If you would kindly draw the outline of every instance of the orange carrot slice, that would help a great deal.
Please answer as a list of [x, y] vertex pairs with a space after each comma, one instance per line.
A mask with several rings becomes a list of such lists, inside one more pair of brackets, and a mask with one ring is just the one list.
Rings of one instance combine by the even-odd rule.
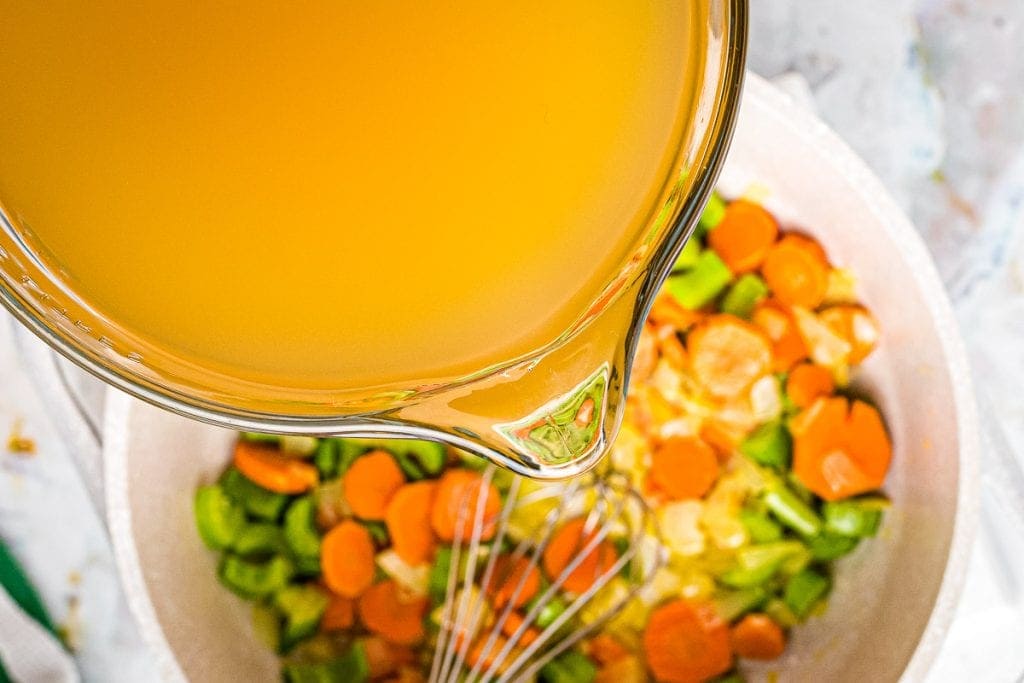
[[284, 456], [274, 448], [261, 444], [239, 440], [234, 447], [233, 463], [244, 476], [265, 489], [281, 494], [299, 494], [308, 491], [318, 484], [319, 476], [316, 467], [300, 459]]
[[[486, 594], [490, 596], [495, 606], [500, 609], [506, 605], [511, 599], [518, 588], [519, 593], [516, 597], [513, 604], [515, 608], [521, 607], [531, 600], [538, 592], [541, 578], [539, 569], [526, 556], [513, 560], [512, 555], [502, 554], [496, 560], [491, 577], [484, 589]], [[522, 589], [518, 587], [523, 580]]]
[[429, 598], [405, 594], [393, 580], [387, 580], [373, 585], [365, 591], [359, 599], [358, 608], [360, 619], [367, 628], [391, 643], [402, 645], [415, 645], [424, 639], [425, 632], [423, 620], [429, 605]]
[[327, 607], [321, 619], [320, 626], [320, 630], [324, 632], [329, 632], [345, 630], [350, 628], [354, 625], [355, 607], [353, 600], [342, 596], [332, 594]]
[[[551, 581], [555, 581], [574, 559], [581, 555], [593, 538], [595, 531], [584, 534], [585, 526], [585, 518], [577, 518], [566, 523], [554, 533], [543, 553], [542, 562], [545, 572]], [[563, 584], [564, 590], [581, 595], [591, 587], [596, 580], [610, 571], [618, 558], [614, 545], [605, 538], [586, 554], [581, 562], [566, 578]]]
[[612, 663], [629, 655], [629, 650], [621, 644], [613, 637], [605, 633], [601, 633], [591, 639], [587, 647], [587, 654], [600, 665], [607, 665]]
[[802, 363], [791, 370], [786, 381], [786, 392], [793, 404], [801, 408], [805, 408], [812, 404], [819, 397], [831, 395], [835, 389], [835, 385], [831, 372], [824, 367], [810, 363]]
[[[502, 633], [509, 638], [512, 638], [523, 623], [524, 619], [522, 615], [518, 612], [512, 611], [508, 616], [506, 620], [502, 625]], [[541, 634], [540, 630], [533, 626], [528, 626], [518, 640], [518, 644], [524, 648], [529, 646], [539, 638]]]
[[773, 347], [773, 372], [786, 372], [796, 363], [807, 358], [809, 352], [790, 309], [776, 300], [770, 300], [758, 305], [753, 314], [752, 320], [771, 340]]
[[828, 264], [820, 245], [810, 238], [790, 233], [770, 248], [761, 266], [761, 272], [766, 282], [776, 298], [788, 305], [797, 306], [813, 309], [820, 305], [825, 297], [828, 281]]
[[377, 521], [385, 519], [387, 505], [392, 497], [405, 482], [404, 476], [393, 457], [384, 450], [376, 450], [357, 458], [343, 477], [343, 485], [347, 501], [355, 515], [363, 519]]
[[436, 545], [436, 540], [430, 521], [430, 515], [433, 508], [437, 485], [434, 481], [422, 481], [404, 485], [394, 495], [386, 508], [385, 519], [393, 548], [399, 557], [408, 564], [414, 566], [428, 562], [431, 558]]
[[700, 439], [695, 437], [673, 437], [662, 443], [653, 453], [649, 473], [655, 485], [675, 500], [703, 497], [711, 488], [719, 477], [719, 463], [713, 449]]
[[461, 536], [466, 539], [471, 535], [480, 496], [484, 496], [482, 540], [488, 540], [493, 536], [501, 505], [500, 495], [492, 483], [484, 487], [483, 477], [479, 473], [464, 469], [453, 469], [447, 471], [439, 480], [431, 516], [433, 530], [441, 540], [450, 542], [454, 540], [459, 526], [463, 525]]
[[375, 572], [375, 549], [370, 535], [367, 529], [355, 521], [347, 520], [331, 529], [324, 537], [321, 544], [321, 565], [324, 581], [332, 592], [345, 598], [356, 598], [371, 585]]
[[855, 401], [850, 405], [844, 397], [820, 398], [789, 422], [794, 441], [793, 472], [805, 486], [825, 500], [833, 501], [877, 489], [883, 484], [891, 461], [892, 447], [878, 411], [864, 402]]
[[663, 683], [693, 683], [707, 680], [724, 673], [732, 667], [733, 659], [727, 624], [721, 619], [710, 605], [693, 603], [683, 600], [675, 600], [656, 609], [650, 616], [643, 635], [643, 646], [648, 665], [656, 680]]
[[743, 200], [736, 200], [729, 204], [720, 223], [708, 235], [708, 243], [734, 273], [748, 272], [756, 269], [762, 262], [778, 235], [778, 226], [771, 214], [757, 204]]
[[726, 398], [736, 396], [748, 388], [757, 379], [770, 371], [772, 358], [770, 341], [760, 329], [735, 316], [720, 314], [708, 318], [689, 333], [687, 347], [691, 369], [696, 378], [713, 396]]
[[730, 633], [732, 646], [738, 656], [756, 660], [773, 660], [778, 658], [784, 651], [786, 644], [785, 633], [777, 623], [765, 614], [752, 614], [747, 615], [737, 624], [732, 628]]
[[369, 677], [374, 679], [378, 679], [398, 673], [402, 667], [410, 666], [416, 663], [416, 654], [411, 648], [389, 642], [379, 637], [365, 637], [360, 640], [366, 659]]

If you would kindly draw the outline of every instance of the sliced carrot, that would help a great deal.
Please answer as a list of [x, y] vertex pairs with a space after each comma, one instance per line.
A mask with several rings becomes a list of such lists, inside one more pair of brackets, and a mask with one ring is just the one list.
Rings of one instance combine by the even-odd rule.
[[708, 243], [735, 274], [755, 270], [761, 263], [778, 236], [778, 227], [774, 218], [760, 205], [743, 200], [735, 200], [728, 205], [721, 222], [708, 233]]
[[612, 663], [629, 655], [629, 650], [621, 644], [613, 637], [603, 632], [591, 639], [588, 645], [587, 650], [588, 655], [600, 665], [607, 665]]
[[355, 607], [354, 603], [352, 599], [336, 595], [331, 595], [330, 600], [320, 622], [320, 630], [326, 632], [339, 631], [349, 629], [354, 625]]
[[434, 531], [441, 540], [451, 542], [462, 525], [461, 537], [466, 539], [470, 536], [480, 502], [480, 496], [484, 495], [483, 508], [483, 521], [482, 540], [488, 540], [493, 536], [501, 505], [500, 495], [492, 483], [484, 487], [484, 479], [480, 473], [465, 469], [450, 469], [439, 480], [431, 516], [431, 522]]
[[[484, 649], [488, 647], [490, 636], [479, 638], [470, 649], [467, 655], [467, 661], [470, 666], [479, 666], [481, 671], [487, 671], [494, 663], [498, 655], [508, 642], [506, 638], [497, 635], [485, 653]], [[518, 651], [513, 648], [511, 657], [507, 657], [497, 669], [498, 673], [504, 673], [515, 658]]]
[[515, 608], [521, 607], [531, 600], [537, 593], [540, 587], [541, 576], [538, 568], [528, 557], [521, 557], [515, 560], [510, 554], [502, 554], [496, 560], [492, 575], [484, 588], [486, 594], [489, 595], [497, 608], [502, 608], [512, 599], [514, 594], [518, 591], [513, 604]]
[[752, 316], [753, 323], [764, 331], [772, 343], [773, 372], [786, 372], [796, 363], [807, 358], [810, 353], [789, 308], [777, 300], [769, 300], [758, 305]]
[[[585, 518], [577, 518], [566, 523], [554, 533], [543, 553], [542, 561], [545, 572], [550, 580], [555, 581], [561, 574], [584, 550], [592, 540], [597, 531], [593, 530], [585, 534]], [[595, 581], [610, 571], [618, 558], [614, 545], [605, 538], [586, 554], [581, 562], [566, 578], [563, 584], [564, 590], [581, 595], [592, 586]]]
[[434, 481], [422, 481], [403, 485], [394, 495], [386, 508], [385, 519], [393, 549], [402, 560], [412, 566], [424, 564], [430, 560], [436, 545], [436, 539], [430, 521], [430, 515], [433, 508], [437, 485]]
[[650, 474], [656, 486], [675, 500], [703, 497], [711, 488], [717, 480], [720, 472], [718, 460], [713, 449], [697, 437], [674, 437], [666, 440], [653, 452], [651, 459]]
[[[502, 633], [509, 638], [512, 638], [523, 623], [524, 619], [520, 612], [512, 611], [508, 616], [506, 620], [502, 625]], [[541, 631], [533, 626], [528, 626], [518, 640], [518, 644], [523, 647], [528, 647], [540, 637]]]
[[389, 642], [383, 638], [371, 636], [359, 639], [365, 655], [370, 678], [376, 679], [398, 673], [401, 668], [412, 665], [416, 662], [416, 654], [411, 648]]
[[646, 670], [638, 657], [630, 655], [601, 667], [592, 683], [645, 683], [649, 680]]
[[240, 440], [235, 446], [233, 457], [234, 464], [243, 475], [260, 486], [273, 492], [285, 494], [299, 494], [311, 490], [319, 481], [319, 475], [316, 467], [300, 459], [284, 456], [276, 449], [262, 444]]
[[333, 528], [326, 534], [321, 543], [321, 565], [324, 581], [332, 592], [345, 598], [355, 598], [362, 594], [372, 583], [375, 572], [375, 549], [370, 534], [364, 526], [352, 520], [346, 520]]
[[794, 234], [788, 234], [770, 248], [761, 266], [761, 273], [775, 297], [785, 304], [813, 309], [821, 305], [827, 291], [829, 266], [820, 245], [810, 238]]
[[739, 623], [732, 627], [730, 635], [732, 646], [738, 656], [750, 659], [761, 660], [773, 660], [782, 655], [786, 645], [786, 638], [783, 629], [773, 620], [765, 614], [752, 613], [745, 616]]
[[732, 667], [733, 659], [727, 624], [719, 617], [712, 606], [683, 600], [675, 600], [659, 607], [650, 616], [643, 635], [643, 645], [647, 663], [656, 680], [665, 683], [693, 683], [707, 680], [724, 673]]
[[712, 447], [721, 463], [727, 461], [738, 445], [741, 438], [720, 421], [713, 419], [706, 419], [703, 423], [700, 430], [699, 438]]
[[838, 305], [827, 308], [819, 314], [819, 319], [849, 344], [851, 349], [848, 359], [849, 363], [856, 364], [860, 363], [870, 354], [877, 344], [880, 334], [880, 330], [878, 322], [866, 308], [856, 305]]
[[850, 405], [844, 397], [820, 398], [789, 422], [794, 441], [793, 471], [796, 477], [809, 489], [825, 500], [833, 501], [877, 489], [883, 484], [891, 461], [892, 451], [891, 444], [878, 411], [864, 402], [855, 401]]
[[697, 380], [714, 396], [726, 398], [736, 396], [748, 388], [757, 379], [770, 371], [772, 358], [770, 341], [760, 329], [735, 316], [720, 314], [708, 318], [689, 333], [687, 345], [691, 369]]
[[704, 314], [698, 311], [692, 311], [683, 307], [672, 295], [663, 290], [657, 296], [648, 315], [648, 320], [656, 326], [668, 325], [681, 332], [686, 331], [703, 318]]
[[424, 639], [425, 632], [423, 620], [429, 606], [429, 599], [421, 596], [407, 595], [393, 580], [386, 580], [369, 587], [359, 599], [358, 608], [360, 619], [367, 628], [391, 643], [402, 645], [415, 645]]
[[375, 450], [358, 458], [344, 474], [343, 485], [347, 501], [355, 515], [363, 519], [378, 521], [384, 519], [387, 506], [393, 496], [405, 482], [404, 475], [393, 457], [384, 450]]
[[658, 349], [662, 358], [675, 368], [680, 369], [686, 366], [687, 358], [685, 348], [678, 335], [677, 329], [669, 325], [661, 325], [656, 330], [656, 334], [658, 345]]
[[801, 408], [809, 407], [818, 397], [831, 395], [835, 389], [832, 373], [824, 367], [811, 363], [802, 363], [793, 368], [789, 373], [786, 382], [786, 393], [794, 405]]

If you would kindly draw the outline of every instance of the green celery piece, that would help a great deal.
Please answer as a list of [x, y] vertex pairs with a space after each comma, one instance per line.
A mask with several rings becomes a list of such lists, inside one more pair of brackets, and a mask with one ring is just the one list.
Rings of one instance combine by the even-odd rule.
[[798, 541], [788, 540], [747, 546], [739, 550], [736, 557], [740, 568], [748, 570], [756, 570], [766, 566], [773, 566], [777, 567], [784, 561], [804, 550], [804, 546]]
[[806, 545], [801, 544], [795, 553], [783, 561], [779, 567], [778, 576], [784, 578], [790, 577], [802, 571], [810, 565], [813, 559], [812, 553]]
[[830, 588], [831, 582], [827, 577], [812, 569], [805, 569], [789, 579], [786, 585], [784, 593], [784, 599], [787, 605], [798, 617], [802, 618], [806, 616], [817, 602], [826, 595]]
[[790, 608], [783, 599], [777, 598], [772, 598], [766, 602], [763, 608], [763, 612], [784, 628], [791, 628], [797, 625], [801, 620]]
[[451, 567], [452, 555], [452, 551], [450, 547], [441, 547], [436, 551], [434, 562], [431, 568], [428, 581], [428, 593], [433, 604], [439, 604], [443, 603], [446, 597], [448, 579]]
[[543, 666], [539, 673], [539, 679], [546, 683], [591, 683], [596, 679], [597, 668], [593, 661], [581, 652], [574, 650], [569, 650]]
[[860, 538], [838, 535], [827, 530], [808, 540], [808, 545], [812, 558], [817, 561], [831, 561], [851, 553], [859, 543]]
[[479, 471], [484, 469], [490, 464], [489, 461], [482, 457], [459, 449], [457, 452], [460, 464], [466, 468]]
[[755, 543], [766, 543], [782, 539], [782, 529], [780, 525], [766, 515], [752, 510], [745, 509], [740, 512], [740, 520], [743, 524], [751, 541]]
[[242, 505], [248, 514], [261, 520], [272, 522], [278, 520], [288, 501], [288, 496], [264, 489], [244, 476], [237, 468], [230, 467], [221, 478], [220, 484], [231, 498]]
[[773, 565], [766, 565], [752, 569], [746, 569], [739, 567], [735, 567], [718, 576], [718, 581], [724, 585], [732, 588], [741, 589], [756, 587], [766, 583], [774, 576], [778, 569], [778, 564]]
[[744, 319], [749, 318], [756, 306], [768, 296], [769, 290], [763, 279], [752, 273], [743, 274], [730, 288], [721, 303], [721, 311]]
[[337, 440], [339, 449], [338, 475], [343, 475], [359, 457], [372, 447], [365, 444], [362, 439], [354, 439], [346, 438]]
[[695, 232], [695, 236], [702, 236], [719, 224], [724, 216], [727, 204], [718, 193], [712, 193], [699, 219], [697, 228]]
[[735, 670], [716, 678], [712, 679], [710, 683], [745, 683], [746, 680], [740, 672]]
[[345, 656], [328, 662], [304, 663], [291, 663], [284, 666], [282, 673], [286, 683], [364, 683], [370, 679], [370, 673], [367, 658], [363, 647], [360, 643], [356, 643]]
[[687, 270], [695, 266], [698, 261], [702, 249], [699, 237], [691, 236], [684, 245], [673, 265], [672, 272], [675, 272]]
[[296, 557], [306, 560], [318, 560], [320, 555], [321, 537], [314, 524], [315, 503], [311, 495], [307, 495], [296, 499], [289, 507], [285, 513], [283, 526], [285, 542]]
[[767, 597], [767, 593], [760, 585], [744, 589], [718, 592], [712, 599], [712, 603], [720, 617], [727, 622], [731, 622], [746, 613], [760, 607]]
[[197, 527], [201, 538], [208, 547], [215, 550], [222, 550], [230, 547], [245, 526], [245, 513], [241, 506], [232, 500], [218, 484], [198, 488], [194, 500], [194, 511]]
[[536, 623], [539, 628], [544, 629], [551, 625], [567, 608], [566, 602], [557, 596], [553, 596], [541, 610], [536, 619]]
[[241, 597], [248, 599], [256, 599], [269, 596], [286, 585], [294, 574], [294, 566], [286, 557], [278, 555], [263, 563], [251, 562], [234, 555], [228, 554], [223, 557], [217, 574], [223, 585]]
[[266, 434], [251, 432], [241, 432], [239, 436], [242, 440], [257, 443], [274, 444], [278, 444], [280, 439], [279, 435]]
[[276, 611], [261, 603], [255, 603], [252, 608], [251, 616], [253, 632], [257, 639], [272, 651], [278, 652], [281, 644], [281, 621]]
[[301, 641], [315, 634], [329, 601], [325, 593], [313, 585], [289, 585], [274, 594], [273, 605], [284, 618], [284, 626], [281, 633], [280, 653], [285, 654]]
[[340, 449], [339, 442], [334, 439], [323, 439], [320, 442], [314, 455], [314, 463], [318, 470], [322, 481], [325, 481], [337, 477], [339, 473], [340, 455]]
[[789, 466], [792, 443], [788, 430], [781, 421], [773, 421], [761, 425], [746, 439], [739, 446], [739, 451], [756, 463], [781, 469]]
[[883, 498], [871, 498], [851, 499], [824, 503], [822, 510], [825, 522], [825, 528], [832, 533], [840, 535], [859, 538], [875, 536], [882, 522], [883, 510], [889, 504]]
[[775, 517], [785, 525], [807, 538], [816, 535], [822, 527], [822, 521], [814, 510], [783, 484], [779, 482], [774, 482], [767, 487], [763, 494], [763, 500], [765, 504]]
[[709, 249], [702, 252], [694, 266], [689, 270], [681, 274], [670, 276], [666, 285], [670, 294], [685, 308], [692, 310], [700, 309], [712, 301], [732, 280], [732, 273], [721, 259], [714, 251]]
[[244, 557], [275, 554], [284, 550], [284, 542], [280, 527], [275, 524], [267, 523], [251, 523], [246, 525], [236, 537], [230, 548], [237, 554]]
[[377, 521], [362, 521], [361, 523], [366, 527], [375, 543], [381, 546], [388, 545], [390, 540], [389, 532], [385, 523]]

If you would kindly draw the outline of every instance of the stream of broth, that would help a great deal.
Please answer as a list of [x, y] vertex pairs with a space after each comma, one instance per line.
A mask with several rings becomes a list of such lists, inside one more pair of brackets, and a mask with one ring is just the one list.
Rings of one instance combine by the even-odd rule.
[[302, 389], [345, 389], [461, 376], [538, 349], [568, 329], [637, 244], [691, 120], [704, 52], [694, 0], [581, 0], [498, 2], [379, 0], [372, 2], [49, 2], [0, 0], [5, 27], [0, 58], [0, 207], [86, 304], [141, 338], [195, 365], [250, 381]]

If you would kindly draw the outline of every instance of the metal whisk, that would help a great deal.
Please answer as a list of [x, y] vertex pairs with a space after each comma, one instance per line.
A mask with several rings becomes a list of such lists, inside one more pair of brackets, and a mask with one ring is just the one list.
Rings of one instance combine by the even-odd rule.
[[[590, 475], [562, 485], [550, 485], [523, 493], [524, 481], [516, 476], [497, 519], [485, 520], [485, 495], [468, 496], [457, 524], [442, 616], [429, 680], [433, 683], [461, 681], [505, 681], [529, 679], [546, 664], [607, 623], [651, 580], [666, 560], [651, 511], [624, 476], [614, 474], [605, 476]], [[509, 538], [510, 522], [517, 509], [546, 501], [555, 503], [539, 524], [515, 534], [521, 538], [507, 553], [513, 563], [528, 561], [508, 599], [495, 608], [492, 622], [484, 592], [495, 573], [498, 551], [480, 555], [485, 525], [494, 524], [493, 549], [501, 548]], [[549, 576], [550, 582], [531, 602], [516, 629], [505, 628], [518, 599], [554, 534], [566, 521], [583, 517], [582, 542], [558, 577]], [[572, 598], [564, 589], [566, 579], [611, 537], [615, 539], [618, 553], [614, 563], [597, 567], [590, 588]], [[562, 627], [585, 607], [608, 583], [628, 566], [631, 587], [567, 635]], [[538, 618], [555, 599], [563, 602], [564, 610], [544, 628], [537, 627]], [[487, 490], [494, 476], [494, 468], [484, 471], [480, 490]]]

